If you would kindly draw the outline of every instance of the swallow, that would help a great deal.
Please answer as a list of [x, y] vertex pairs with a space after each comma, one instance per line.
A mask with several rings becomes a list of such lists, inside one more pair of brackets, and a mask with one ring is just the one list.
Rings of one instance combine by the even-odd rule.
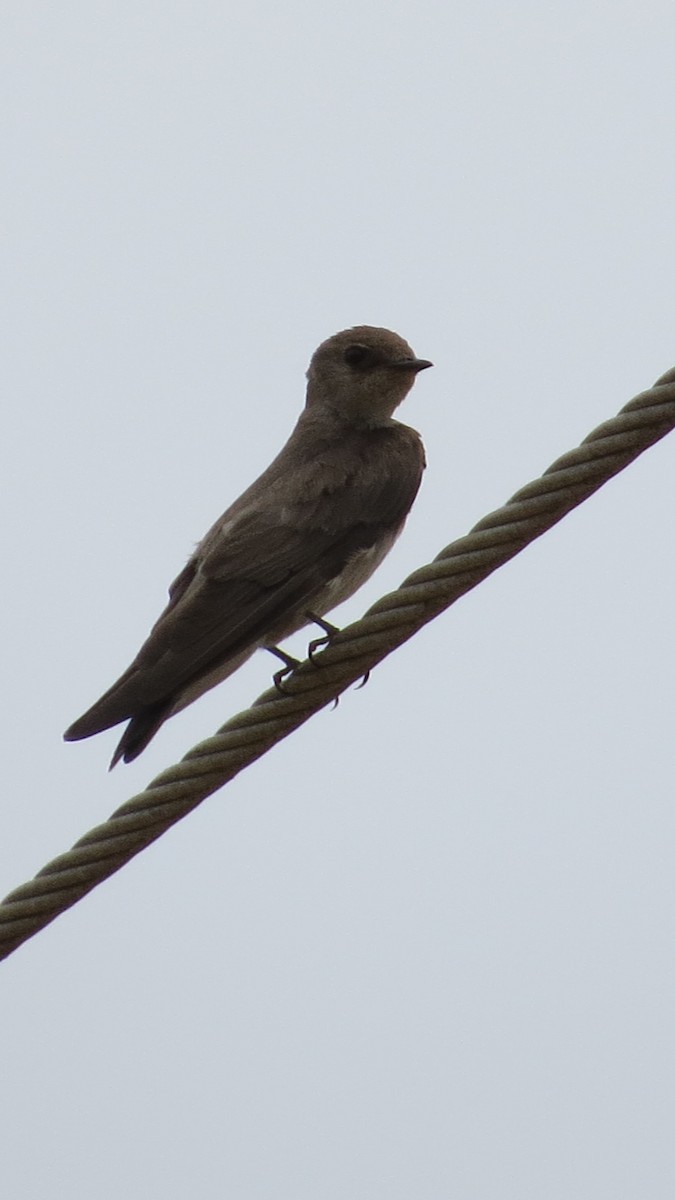
[[433, 364], [416, 356], [407, 342], [394, 332], [372, 326], [358, 326], [335, 334], [317, 348], [308, 367], [306, 404], [287, 443], [263, 474], [234, 502], [209, 530], [169, 589], [169, 601], [129, 668], [63, 735], [68, 742], [86, 738], [128, 721], [109, 766], [136, 759], [166, 720], [237, 670], [257, 648], [268, 648], [286, 658], [277, 643], [347, 600], [370, 576], [398, 538], [419, 488], [426, 463], [422, 440], [417, 432], [392, 416], [411, 389], [417, 374]]

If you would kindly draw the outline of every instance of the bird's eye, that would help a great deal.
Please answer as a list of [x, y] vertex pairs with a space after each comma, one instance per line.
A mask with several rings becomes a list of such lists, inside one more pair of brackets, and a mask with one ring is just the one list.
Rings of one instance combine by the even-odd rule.
[[377, 358], [376, 352], [371, 348], [362, 344], [354, 344], [346, 348], [344, 355], [344, 361], [350, 366], [363, 369], [375, 365]]

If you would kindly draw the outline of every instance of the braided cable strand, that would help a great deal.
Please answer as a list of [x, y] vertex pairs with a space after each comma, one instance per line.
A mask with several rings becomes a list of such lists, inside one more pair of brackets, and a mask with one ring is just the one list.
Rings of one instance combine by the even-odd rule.
[[285, 684], [285, 695], [271, 689], [262, 694], [249, 709], [233, 717], [216, 734], [195, 746], [179, 763], [162, 772], [144, 790], [121, 806], [107, 821], [82, 837], [71, 850], [49, 862], [35, 878], [11, 892], [0, 905], [0, 959], [5, 957], [150, 844], [204, 800], [341, 693], [416, 632], [562, 518], [675, 426], [675, 367], [659, 379], [654, 387], [632, 399], [615, 417], [598, 427], [576, 448], [554, 462], [543, 475], [517, 492], [506, 505], [482, 519], [469, 534], [448, 545], [433, 561], [412, 573], [399, 588], [376, 602], [363, 617], [337, 634], [326, 648], [301, 664]]

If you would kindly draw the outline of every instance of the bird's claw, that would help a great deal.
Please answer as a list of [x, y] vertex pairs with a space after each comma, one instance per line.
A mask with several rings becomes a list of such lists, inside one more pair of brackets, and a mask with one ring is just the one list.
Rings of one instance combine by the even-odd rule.
[[293, 673], [294, 667], [290, 665], [282, 668], [273, 674], [273, 683], [276, 690], [281, 696], [287, 696], [290, 694], [284, 684], [285, 679]]
[[315, 639], [310, 642], [308, 648], [308, 659], [316, 666], [314, 656], [319, 649], [329, 646], [333, 637], [340, 632], [339, 628], [324, 618], [310, 611], [305, 614], [311, 622], [319, 626], [324, 632], [324, 636]]
[[284, 685], [285, 679], [292, 674], [295, 669], [300, 665], [300, 660], [288, 654], [277, 646], [268, 646], [267, 649], [284, 663], [283, 667], [273, 675], [273, 680], [274, 686], [278, 693], [285, 696], [289, 694], [287, 689]]
[[331, 635], [329, 634], [311, 641], [308, 646], [308, 658], [313, 665], [320, 665], [315, 662], [314, 656], [318, 650], [330, 644], [331, 639]]

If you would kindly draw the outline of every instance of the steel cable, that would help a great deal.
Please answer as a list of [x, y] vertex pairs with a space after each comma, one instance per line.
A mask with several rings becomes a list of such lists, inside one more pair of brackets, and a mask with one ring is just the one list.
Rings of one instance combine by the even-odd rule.
[[177, 764], [160, 773], [145, 790], [127, 801], [105, 822], [84, 835], [72, 849], [52, 860], [34, 878], [11, 892], [0, 905], [0, 959], [9, 954], [147, 846], [204, 800], [363, 676], [392, 651], [557, 522], [675, 426], [675, 367], [661, 377], [653, 387], [634, 398], [613, 418], [596, 428], [578, 447], [561, 457], [539, 478], [526, 485], [501, 508], [483, 518], [467, 535], [450, 544], [431, 562], [412, 573], [399, 588], [377, 601], [362, 618], [338, 633], [326, 647], [301, 664], [286, 681], [284, 694], [269, 689], [248, 709], [233, 717], [213, 736], [198, 744]]

